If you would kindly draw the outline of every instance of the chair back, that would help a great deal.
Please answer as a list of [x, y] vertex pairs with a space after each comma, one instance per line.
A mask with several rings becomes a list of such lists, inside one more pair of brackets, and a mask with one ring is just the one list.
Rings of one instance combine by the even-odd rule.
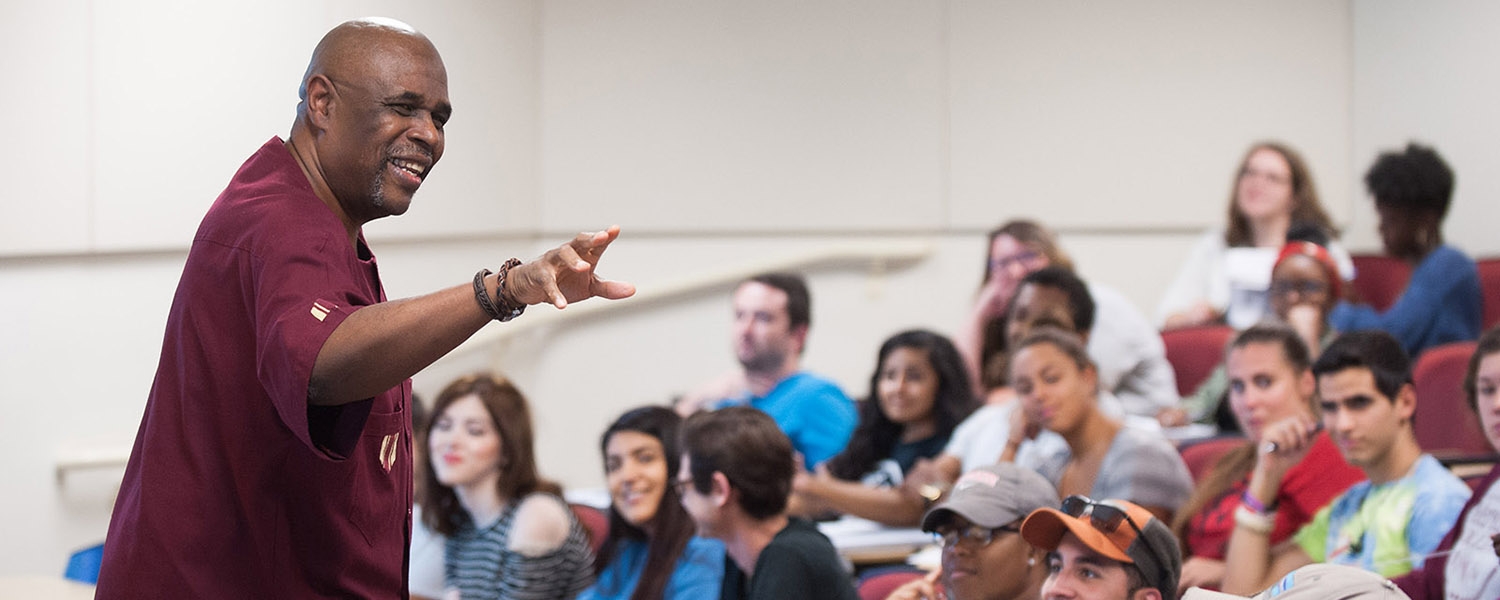
[[610, 527], [608, 515], [604, 511], [592, 506], [576, 503], [568, 504], [576, 517], [588, 532], [592, 551], [597, 554], [608, 535]]
[[1484, 433], [1477, 416], [1469, 407], [1462, 386], [1468, 362], [1476, 347], [1473, 340], [1446, 344], [1427, 349], [1419, 356], [1413, 369], [1413, 378], [1417, 401], [1414, 419], [1414, 432], [1421, 448], [1441, 460], [1487, 456], [1495, 452]]
[[1223, 360], [1224, 349], [1234, 334], [1234, 329], [1225, 325], [1209, 325], [1167, 330], [1161, 333], [1165, 349], [1166, 358], [1174, 369], [1179, 397], [1192, 394]]
[[103, 549], [103, 543], [73, 552], [67, 564], [64, 575], [65, 579], [93, 585], [97, 583], [102, 561]]
[[1388, 310], [1403, 293], [1411, 275], [1412, 267], [1404, 261], [1390, 256], [1362, 254], [1350, 256], [1356, 271], [1352, 284], [1362, 302], [1381, 312]]
[[927, 574], [922, 571], [909, 568], [893, 568], [863, 577], [858, 583], [857, 592], [861, 600], [886, 600], [894, 590], [909, 582], [921, 578]]
[[1196, 486], [1201, 484], [1205, 477], [1209, 474], [1225, 453], [1235, 448], [1247, 444], [1247, 438], [1236, 436], [1228, 436], [1209, 439], [1192, 443], [1181, 448], [1180, 454], [1189, 471]]
[[1491, 257], [1477, 260], [1476, 264], [1482, 293], [1482, 329], [1487, 330], [1500, 323], [1500, 257]]

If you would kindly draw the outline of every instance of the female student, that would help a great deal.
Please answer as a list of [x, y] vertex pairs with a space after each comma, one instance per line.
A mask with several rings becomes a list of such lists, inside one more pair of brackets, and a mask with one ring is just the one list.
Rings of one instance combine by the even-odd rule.
[[[1208, 230], [1194, 247], [1161, 301], [1157, 315], [1164, 329], [1224, 322], [1240, 330], [1256, 323], [1269, 311], [1267, 298], [1270, 268], [1293, 223], [1310, 223], [1333, 235], [1333, 226], [1321, 204], [1309, 169], [1299, 154], [1284, 144], [1263, 141], [1250, 147], [1236, 172], [1227, 211], [1227, 227]], [[1336, 245], [1332, 247], [1342, 279], [1353, 278], [1353, 263], [1345, 251]]]
[[609, 532], [601, 547], [598, 559], [599, 571], [596, 583], [579, 596], [579, 600], [687, 600], [717, 597], [722, 582], [725, 552], [722, 542], [695, 536], [695, 525], [683, 507], [676, 485], [681, 459], [677, 444], [681, 417], [670, 408], [651, 406], [628, 411], [607, 428], [600, 441], [610, 499]]
[[[1225, 453], [1193, 493], [1171, 525], [1181, 540], [1185, 558], [1179, 585], [1182, 590], [1195, 586], [1217, 589], [1223, 582], [1228, 541], [1234, 527], [1234, 514], [1242, 502], [1255, 464], [1263, 430], [1269, 425], [1292, 418], [1317, 420], [1310, 352], [1297, 331], [1285, 325], [1265, 324], [1246, 329], [1232, 341], [1226, 359], [1229, 399], [1235, 418], [1247, 438], [1244, 444]], [[1356, 482], [1366, 479], [1362, 471], [1346, 463], [1326, 432], [1318, 432], [1306, 457], [1284, 477], [1275, 499], [1276, 519], [1269, 543], [1275, 546], [1307, 523], [1319, 509]]]
[[592, 582], [593, 569], [587, 534], [564, 502], [557, 485], [539, 478], [535, 464], [530, 412], [525, 398], [509, 381], [486, 375], [473, 375], [453, 382], [436, 397], [428, 433], [428, 469], [424, 472], [423, 519], [432, 530], [447, 537], [444, 554], [445, 599], [572, 599]]
[[892, 525], [915, 526], [924, 508], [923, 499], [901, 490], [901, 482], [917, 460], [934, 457], [944, 449], [955, 427], [974, 409], [976, 401], [961, 358], [950, 339], [927, 330], [910, 330], [893, 335], [881, 345], [870, 381], [869, 396], [861, 404], [859, 422], [845, 450], [828, 461], [814, 473], [800, 473], [794, 481], [797, 512], [818, 512], [818, 508], [853, 515]]
[[[1010, 379], [1023, 409], [1012, 414], [1012, 431], [1001, 458], [1035, 470], [1055, 484], [1061, 496], [1082, 495], [1098, 498], [1116, 498], [1134, 502], [1166, 520], [1191, 493], [1192, 480], [1178, 452], [1158, 431], [1127, 425], [1099, 410], [1098, 378], [1093, 364], [1077, 336], [1052, 327], [1033, 328], [1015, 347], [1011, 360]], [[1063, 452], [1037, 452], [1037, 443], [1021, 447], [1024, 439], [1035, 437], [1039, 427], [1057, 433], [1068, 446]]]

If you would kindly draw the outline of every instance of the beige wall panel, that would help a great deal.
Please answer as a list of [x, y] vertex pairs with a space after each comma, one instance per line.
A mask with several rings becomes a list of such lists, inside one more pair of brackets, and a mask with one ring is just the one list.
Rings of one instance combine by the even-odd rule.
[[934, 2], [813, 3], [792, 1], [716, 2], [547, 2], [543, 10], [542, 90], [544, 222], [549, 230], [596, 228], [604, 221], [663, 231], [713, 231], [850, 230], [932, 228], [944, 220], [944, 64], [942, 3]]
[[952, 225], [986, 226], [1016, 215], [1032, 215], [1054, 226], [1125, 228], [1198, 227], [1222, 223], [1229, 187], [1239, 159], [1250, 142], [1270, 137], [1287, 141], [1307, 155], [1323, 193], [1334, 200], [1334, 213], [1345, 215], [1348, 179], [1349, 35], [1347, 2], [1194, 2], [1183, 0], [1153, 0], [1121, 3], [954, 1], [952, 11]]

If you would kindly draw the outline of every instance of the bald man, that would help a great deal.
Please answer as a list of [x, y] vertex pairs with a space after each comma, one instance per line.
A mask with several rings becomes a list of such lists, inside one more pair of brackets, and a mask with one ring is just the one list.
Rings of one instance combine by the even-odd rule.
[[474, 280], [423, 296], [386, 302], [372, 252], [360, 232], [366, 222], [407, 211], [417, 190], [444, 152], [444, 125], [451, 114], [445, 66], [432, 42], [406, 24], [380, 18], [341, 23], [317, 45], [301, 85], [297, 116], [287, 141], [273, 137], [246, 161], [205, 216], [192, 245], [169, 315], [159, 366], [109, 528], [97, 592], [99, 598], [189, 597], [214, 598], [405, 597], [412, 481], [409, 378], [493, 320], [509, 321], [530, 304], [551, 303], [559, 308], [593, 296], [618, 299], [634, 293], [632, 285], [596, 278], [594, 267], [619, 230], [582, 234], [531, 262], [504, 261], [496, 273], [480, 269]]

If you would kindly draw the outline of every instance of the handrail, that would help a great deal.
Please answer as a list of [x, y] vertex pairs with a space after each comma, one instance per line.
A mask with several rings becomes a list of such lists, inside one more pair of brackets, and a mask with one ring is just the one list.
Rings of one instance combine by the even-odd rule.
[[830, 245], [819, 250], [795, 256], [750, 262], [737, 266], [721, 268], [677, 281], [637, 289], [637, 293], [629, 299], [612, 302], [593, 301], [569, 307], [561, 311], [539, 311], [533, 307], [531, 314], [501, 327], [484, 328], [457, 348], [449, 355], [466, 353], [504, 343], [513, 338], [531, 333], [535, 330], [568, 326], [590, 319], [622, 311], [643, 309], [733, 284], [760, 273], [776, 271], [801, 271], [844, 266], [864, 266], [877, 273], [883, 273], [888, 267], [909, 264], [926, 258], [933, 253], [933, 243], [921, 241], [882, 241], [878, 242], [849, 242]]
[[[643, 309], [732, 284], [759, 273], [774, 271], [801, 271], [848, 266], [862, 266], [879, 275], [890, 268], [923, 260], [933, 252], [933, 243], [917, 241], [881, 241], [877, 242], [850, 242], [831, 245], [810, 253], [777, 259], [748, 262], [668, 283], [639, 289], [633, 298], [616, 302], [590, 302], [570, 307], [562, 311], [533, 311], [524, 317], [501, 327], [485, 328], [455, 349], [450, 355], [472, 352], [502, 344], [515, 337], [548, 328], [562, 327], [622, 311]], [[128, 462], [131, 444], [122, 444], [117, 446], [71, 445], [60, 449], [54, 467], [58, 486], [63, 484], [67, 473], [77, 470], [120, 467]]]

